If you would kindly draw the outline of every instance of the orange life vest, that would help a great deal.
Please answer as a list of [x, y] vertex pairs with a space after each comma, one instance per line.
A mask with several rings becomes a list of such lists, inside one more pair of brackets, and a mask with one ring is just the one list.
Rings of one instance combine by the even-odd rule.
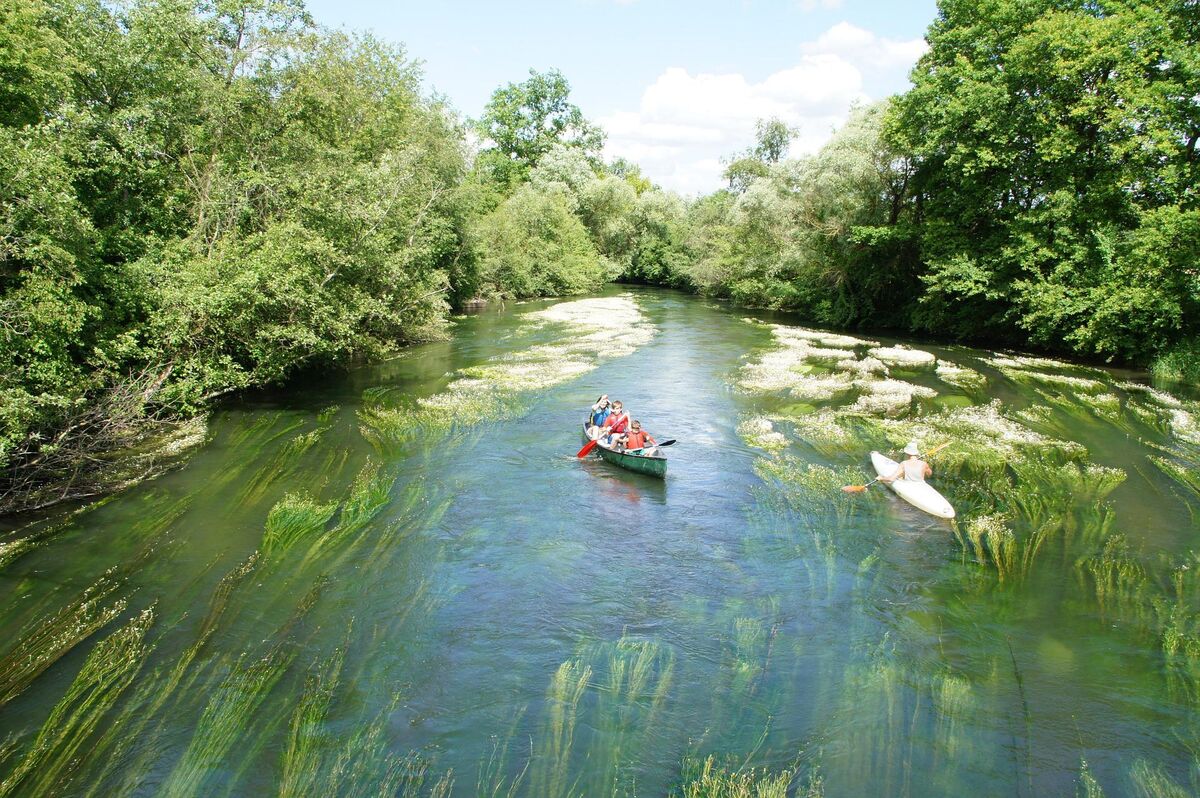
[[644, 447], [649, 436], [644, 430], [627, 432], [625, 443], [627, 449], [639, 449]]

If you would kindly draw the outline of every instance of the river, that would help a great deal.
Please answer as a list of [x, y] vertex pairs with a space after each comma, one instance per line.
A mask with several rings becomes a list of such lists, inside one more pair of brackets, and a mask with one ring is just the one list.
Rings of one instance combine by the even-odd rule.
[[[1200, 559], [1190, 552], [1200, 525], [1200, 403], [1121, 373], [1014, 354], [810, 330], [783, 316], [751, 315], [672, 291], [614, 288], [593, 299], [523, 303], [455, 319], [447, 341], [413, 347], [395, 360], [233, 402], [213, 414], [210, 440], [181, 469], [69, 514], [6, 520], [0, 556], [0, 795], [364, 795], [665, 795], [695, 776], [710, 755], [715, 769], [791, 774], [792, 789], [808, 795], [1103, 795], [1192, 793], [1200, 762]], [[675, 438], [665, 481], [575, 458], [583, 410], [603, 391], [622, 400], [657, 438]], [[839, 489], [871, 478], [869, 449], [896, 451], [910, 438], [949, 446], [933, 457], [933, 483], [959, 510], [953, 524], [921, 513], [878, 484], [857, 495]]]

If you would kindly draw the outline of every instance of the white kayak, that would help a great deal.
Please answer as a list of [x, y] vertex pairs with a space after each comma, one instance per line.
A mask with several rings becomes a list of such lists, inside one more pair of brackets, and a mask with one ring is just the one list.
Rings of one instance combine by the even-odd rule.
[[[928, 483], [898, 479], [886, 484], [900, 497], [917, 508], [938, 517], [950, 519], [955, 518], [955, 510], [943, 496]], [[878, 452], [873, 451], [870, 458], [878, 475], [890, 476], [898, 470], [900, 464]]]

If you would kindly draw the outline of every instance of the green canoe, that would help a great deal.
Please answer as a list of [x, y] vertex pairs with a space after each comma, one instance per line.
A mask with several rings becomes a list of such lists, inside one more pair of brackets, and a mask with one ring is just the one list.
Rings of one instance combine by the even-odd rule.
[[[630, 454], [613, 450], [599, 444], [592, 450], [608, 462], [629, 470], [650, 476], [661, 478], [665, 477], [667, 465], [667, 459], [660, 455], [649, 456], [636, 454]], [[587, 425], [585, 421], [582, 431], [582, 442], [587, 443], [590, 439], [587, 433]]]

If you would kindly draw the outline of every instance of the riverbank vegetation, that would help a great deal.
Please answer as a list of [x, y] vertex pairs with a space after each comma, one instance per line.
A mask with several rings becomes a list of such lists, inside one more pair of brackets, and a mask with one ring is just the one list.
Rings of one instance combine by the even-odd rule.
[[[5, 98], [0, 110], [0, 509], [33, 506], [130, 480], [109, 478], [115, 450], [146, 449], [221, 393], [283, 380], [300, 368], [342, 365], [441, 334], [449, 309], [471, 300], [584, 293], [611, 279], [683, 287], [745, 305], [792, 310], [817, 325], [892, 328], [1148, 365], [1164, 380], [1195, 380], [1200, 312], [1200, 210], [1197, 206], [1196, 9], [1189, 4], [1004, 2], [987, 6], [943, 0], [907, 94], [857, 109], [818, 154], [787, 157], [791, 130], [776, 120], [762, 120], [756, 144], [728, 159], [728, 188], [691, 200], [658, 189], [632, 163], [602, 161], [603, 132], [570, 102], [567, 79], [553, 70], [498, 88], [477, 120], [466, 120], [422, 87], [420, 70], [397, 45], [317, 27], [298, 0], [244, 0], [216, 6], [146, 0], [115, 4], [18, 0], [3, 13]], [[151, 473], [159, 461], [149, 456], [137, 473]]]

